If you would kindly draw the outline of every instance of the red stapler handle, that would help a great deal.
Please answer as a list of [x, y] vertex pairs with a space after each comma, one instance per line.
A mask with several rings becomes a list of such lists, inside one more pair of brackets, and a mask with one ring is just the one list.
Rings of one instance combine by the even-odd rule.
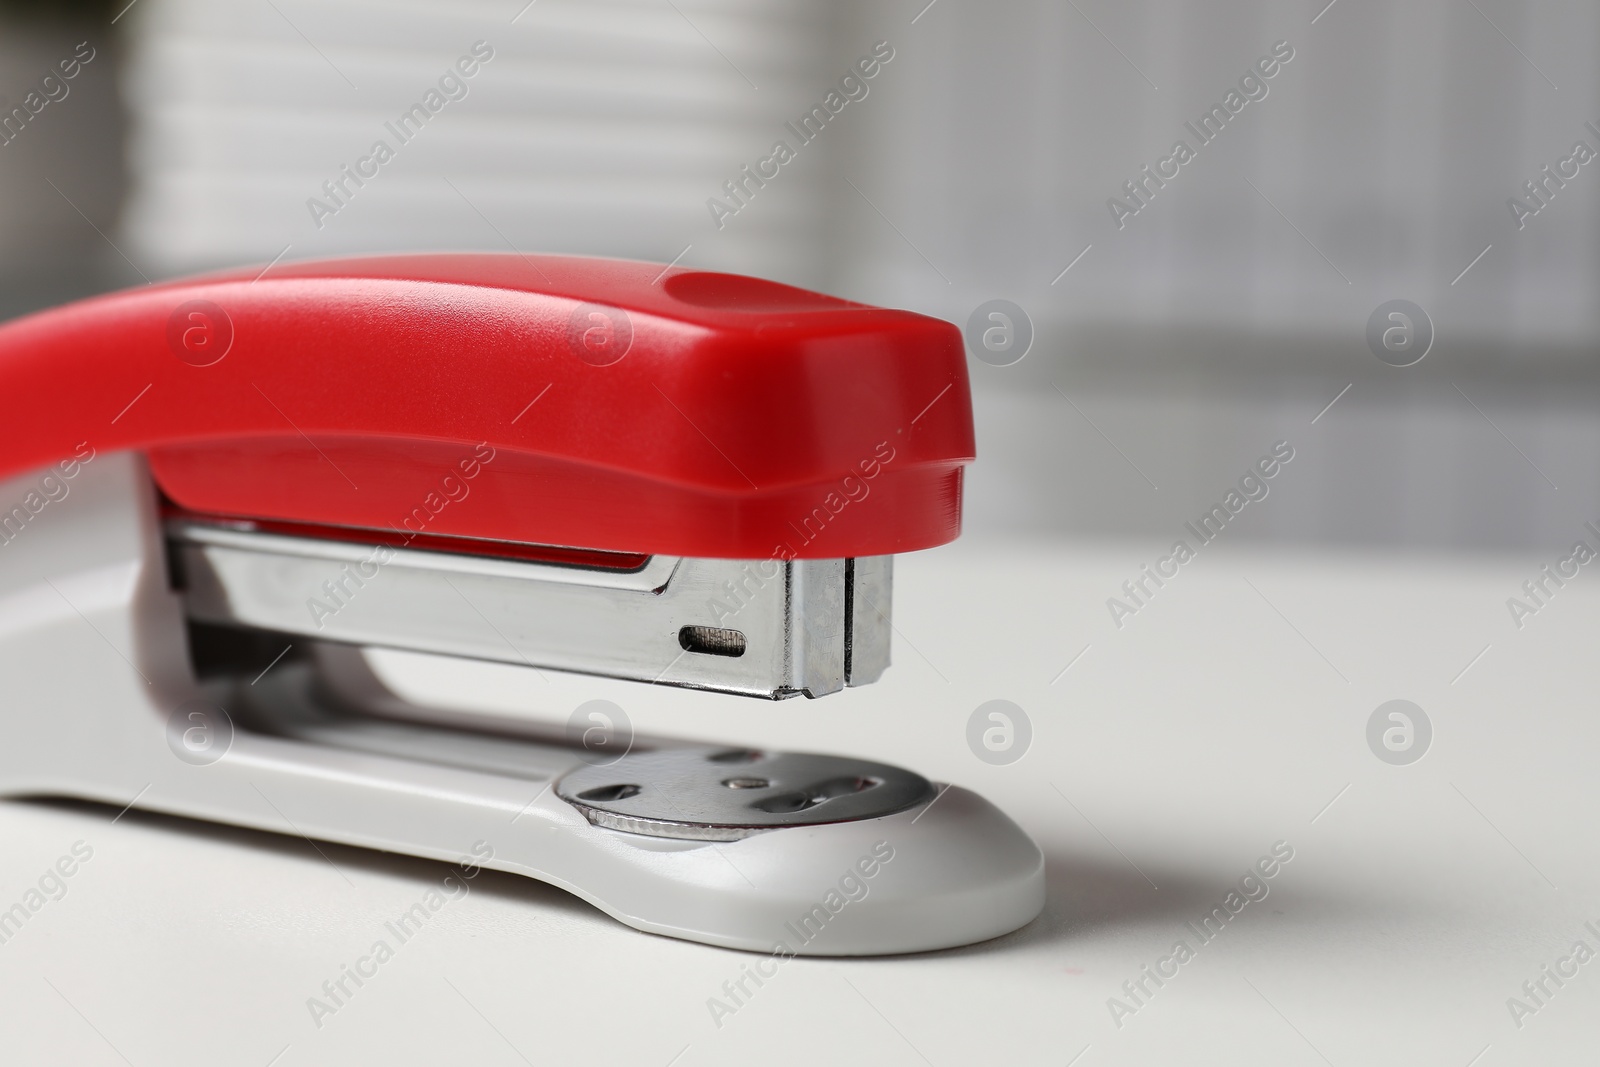
[[894, 553], [942, 544], [959, 533], [962, 468], [975, 454], [962, 337], [950, 323], [741, 276], [588, 258], [470, 254], [343, 259], [221, 274], [114, 294], [26, 317], [0, 328], [0, 392], [13, 399], [0, 460], [0, 477], [43, 466], [80, 449], [143, 451], [161, 491], [182, 509], [215, 515], [412, 532], [424, 520], [427, 533], [630, 552], [725, 558], [837, 558]]

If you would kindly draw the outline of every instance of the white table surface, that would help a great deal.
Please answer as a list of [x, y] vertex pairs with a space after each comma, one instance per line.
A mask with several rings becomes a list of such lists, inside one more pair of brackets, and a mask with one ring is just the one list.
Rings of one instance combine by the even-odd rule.
[[[1104, 602], [1160, 545], [1056, 547], [965, 542], [898, 561], [895, 665], [880, 684], [818, 701], [759, 702], [479, 665], [450, 671], [423, 657], [388, 657], [385, 669], [413, 690], [561, 720], [581, 701], [601, 695], [623, 704], [641, 730], [874, 756], [983, 791], [1034, 835], [1049, 857], [1049, 904], [1032, 926], [979, 947], [877, 960], [792, 961], [719, 1028], [706, 1005], [752, 956], [634, 932], [557, 889], [486, 871], [318, 1028], [306, 1002], [451, 871], [439, 864], [262, 834], [76, 804], [0, 803], [0, 909], [10, 905], [79, 840], [94, 854], [0, 951], [0, 1062], [7, 1064], [611, 1064], [1155, 1064], [1592, 1064], [1600, 1037], [1600, 960], [1592, 961], [1517, 1027], [1506, 1002], [1581, 937], [1600, 951], [1600, 847], [1600, 722], [1595, 714], [1600, 578], [1584, 572], [1518, 632], [1504, 604], [1543, 559], [1268, 555], [1244, 546], [1210, 545], [1123, 630], [1114, 630]], [[1032, 718], [1033, 746], [1018, 763], [989, 767], [967, 750], [964, 727], [974, 707], [995, 697], [1016, 701]], [[1393, 697], [1416, 701], [1433, 721], [1432, 749], [1409, 767], [1381, 763], [1364, 739], [1368, 715]], [[1295, 856], [1213, 942], [1201, 946], [1189, 931], [1278, 840]], [[1107, 1000], [1181, 938], [1197, 952], [1137, 1013], [1114, 1025]], [[104, 649], [86, 649], [83, 670], [126, 670]]]

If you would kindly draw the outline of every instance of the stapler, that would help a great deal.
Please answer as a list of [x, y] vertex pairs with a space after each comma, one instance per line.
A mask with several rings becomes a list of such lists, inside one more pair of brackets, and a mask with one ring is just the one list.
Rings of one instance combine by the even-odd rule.
[[423, 255], [348, 259], [218, 274], [98, 297], [0, 326], [0, 389], [9, 400], [0, 461], [0, 670], [5, 692], [0, 795], [68, 797], [518, 873], [564, 888], [633, 928], [721, 946], [787, 955], [867, 955], [936, 949], [989, 939], [1028, 924], [1044, 905], [1043, 855], [1024, 830], [976, 793], [870, 760], [631, 735], [597, 714], [568, 728], [417, 705], [382, 683], [366, 650], [395, 648], [763, 699], [820, 698], [878, 680], [890, 663], [892, 555], [946, 543], [959, 533], [963, 468], [975, 455], [962, 337], [949, 323], [746, 277], [634, 262], [555, 256]]

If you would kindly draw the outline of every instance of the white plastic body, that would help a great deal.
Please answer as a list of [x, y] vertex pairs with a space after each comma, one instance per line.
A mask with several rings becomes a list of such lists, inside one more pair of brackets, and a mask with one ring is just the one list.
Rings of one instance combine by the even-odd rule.
[[[1034, 842], [1004, 814], [974, 793], [950, 786], [932, 803], [879, 819], [774, 830], [725, 844], [673, 841], [596, 828], [556, 795], [547, 776], [472, 769], [360, 752], [238, 730], [221, 759], [200, 767], [179, 759], [167, 743], [167, 720], [180, 705], [205, 695], [189, 666], [181, 601], [168, 587], [154, 491], [140, 456], [117, 453], [96, 458], [73, 477], [67, 497], [44, 505], [21, 532], [0, 546], [0, 680], [5, 692], [0, 795], [75, 797], [452, 862], [463, 861], [529, 876], [563, 888], [637, 929], [738, 949], [811, 955], [867, 955], [937, 949], [985, 940], [1018, 928], [1037, 916], [1044, 902], [1043, 857]], [[37, 490], [44, 471], [0, 484], [0, 502], [9, 507]]]

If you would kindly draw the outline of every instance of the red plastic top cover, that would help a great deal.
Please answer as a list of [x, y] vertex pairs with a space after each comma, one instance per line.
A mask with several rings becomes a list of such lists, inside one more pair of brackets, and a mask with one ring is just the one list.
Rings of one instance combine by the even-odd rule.
[[915, 313], [879, 309], [759, 279], [634, 262], [572, 257], [454, 254], [343, 259], [234, 272], [115, 293], [0, 325], [0, 394], [11, 398], [0, 450], [0, 477], [39, 467], [80, 451], [142, 450], [162, 491], [183, 510], [219, 515], [633, 552], [732, 558], [835, 558], [909, 551], [948, 542], [959, 533], [962, 469], [975, 455], [964, 349], [956, 327]]

